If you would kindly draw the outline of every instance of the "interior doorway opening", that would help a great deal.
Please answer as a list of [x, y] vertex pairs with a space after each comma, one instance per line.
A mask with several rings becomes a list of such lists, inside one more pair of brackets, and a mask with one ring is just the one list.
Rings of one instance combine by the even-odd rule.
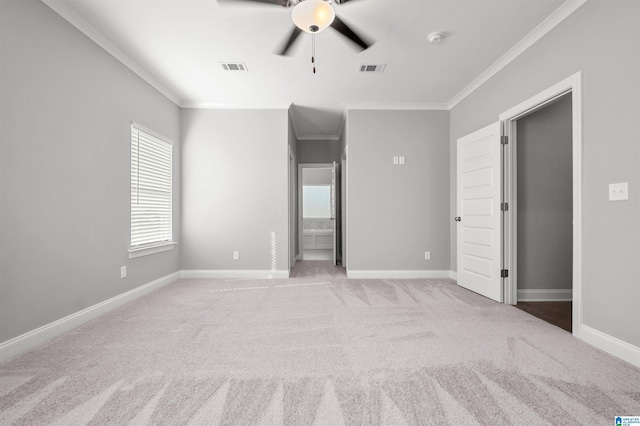
[[516, 264], [514, 270], [517, 288], [517, 307], [535, 316], [571, 332], [572, 268], [572, 219], [573, 205], [572, 201], [571, 92], [555, 99], [541, 108], [514, 121], [514, 136], [511, 149], [515, 158], [513, 178], [516, 189], [512, 200], [514, 211], [516, 250]]
[[299, 164], [299, 215], [298, 219], [299, 237], [299, 260], [330, 261], [335, 265], [339, 265], [341, 258], [340, 189], [340, 179], [339, 166], [335, 163]]
[[[549, 302], [561, 300], [571, 303], [571, 333], [581, 339], [583, 325], [582, 302], [582, 138], [581, 73], [577, 73], [501, 114], [497, 122], [457, 139], [457, 215], [454, 219], [457, 223], [457, 280], [459, 285], [496, 301], [516, 305], [519, 298], [519, 290]], [[546, 255], [560, 233], [564, 235], [562, 242], [564, 248], [562, 260], [551, 266], [563, 269], [561, 284], [555, 289], [538, 288], [541, 274], [533, 268], [533, 288], [519, 288], [519, 270], [530, 266], [531, 258], [527, 259], [522, 245], [518, 245], [519, 233], [518, 198], [519, 194], [518, 181], [518, 121], [564, 100], [570, 104], [569, 121], [565, 116], [563, 125], [571, 125], [564, 140], [566, 150], [557, 175], [543, 176], [538, 171], [557, 159], [542, 148], [542, 160], [535, 161], [533, 167], [538, 174], [530, 187], [539, 192], [544, 206], [533, 214], [541, 223], [521, 221], [528, 225], [529, 243], [539, 247], [538, 252]], [[563, 175], [565, 190], [550, 198], [544, 187], [558, 186], [559, 175]], [[563, 202], [563, 213], [551, 212], [547, 205]], [[543, 228], [547, 237], [541, 242], [535, 241], [538, 231]], [[552, 224], [549, 219], [556, 215], [562, 216], [562, 220]], [[523, 263], [518, 262], [519, 256], [523, 257]], [[531, 167], [528, 163], [519, 167]], [[524, 227], [521, 237], [525, 238]]]
[[503, 270], [509, 271], [503, 279], [505, 302], [519, 307], [580, 337], [582, 324], [581, 223], [581, 77], [578, 73], [500, 115], [504, 133], [503, 166], [503, 202], [508, 206], [503, 213]]

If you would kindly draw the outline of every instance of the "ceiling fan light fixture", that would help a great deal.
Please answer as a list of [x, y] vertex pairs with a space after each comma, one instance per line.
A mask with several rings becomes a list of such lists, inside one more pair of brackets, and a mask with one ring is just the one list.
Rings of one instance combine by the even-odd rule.
[[319, 33], [331, 25], [335, 18], [335, 12], [330, 3], [324, 0], [306, 0], [298, 3], [294, 8], [292, 12], [292, 20], [295, 25], [303, 31], [312, 34]]

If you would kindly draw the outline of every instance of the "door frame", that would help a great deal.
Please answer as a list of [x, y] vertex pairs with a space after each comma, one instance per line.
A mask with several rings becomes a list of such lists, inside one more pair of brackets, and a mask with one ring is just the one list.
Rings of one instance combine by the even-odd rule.
[[288, 252], [289, 276], [291, 276], [291, 272], [295, 265], [296, 260], [298, 256], [298, 250], [296, 246], [298, 228], [296, 215], [297, 207], [296, 199], [297, 191], [297, 168], [295, 167], [296, 161], [295, 153], [289, 144], [288, 157], [288, 212], [289, 234], [289, 248]]
[[517, 143], [511, 143], [517, 139], [516, 124], [517, 120], [548, 105], [567, 93], [572, 93], [572, 154], [573, 220], [572, 302], [572, 334], [580, 339], [583, 317], [582, 300], [582, 144], [582, 77], [580, 71], [499, 115], [503, 134], [510, 142], [503, 147], [503, 201], [515, 206], [503, 213], [503, 268], [511, 271], [504, 283], [504, 302], [513, 305], [517, 303], [517, 234], [516, 223], [517, 212], [516, 163]]
[[340, 205], [341, 211], [341, 246], [341, 264], [345, 269], [348, 277], [348, 228], [347, 224], [348, 210], [347, 206], [348, 198], [348, 162], [347, 164], [348, 156], [348, 144], [345, 144], [341, 159], [341, 201]]
[[307, 168], [311, 169], [314, 168], [333, 169], [333, 163], [298, 163], [298, 211], [297, 216], [298, 224], [298, 245], [299, 249], [298, 254], [298, 260], [302, 260], [304, 250], [303, 231], [303, 169]]

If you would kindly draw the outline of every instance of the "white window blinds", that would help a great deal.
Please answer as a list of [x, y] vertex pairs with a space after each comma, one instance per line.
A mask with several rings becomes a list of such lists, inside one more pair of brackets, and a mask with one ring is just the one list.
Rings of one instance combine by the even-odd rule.
[[155, 245], [171, 241], [172, 237], [172, 144], [133, 122], [131, 129], [131, 248], [139, 248]]

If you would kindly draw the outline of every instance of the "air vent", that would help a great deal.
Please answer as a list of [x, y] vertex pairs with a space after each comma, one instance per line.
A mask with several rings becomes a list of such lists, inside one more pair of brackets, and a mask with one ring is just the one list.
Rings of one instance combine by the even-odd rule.
[[361, 64], [359, 67], [359, 72], [364, 73], [379, 73], [383, 72], [386, 66], [386, 64]]
[[222, 63], [221, 65], [225, 71], [248, 71], [248, 70], [245, 63]]

